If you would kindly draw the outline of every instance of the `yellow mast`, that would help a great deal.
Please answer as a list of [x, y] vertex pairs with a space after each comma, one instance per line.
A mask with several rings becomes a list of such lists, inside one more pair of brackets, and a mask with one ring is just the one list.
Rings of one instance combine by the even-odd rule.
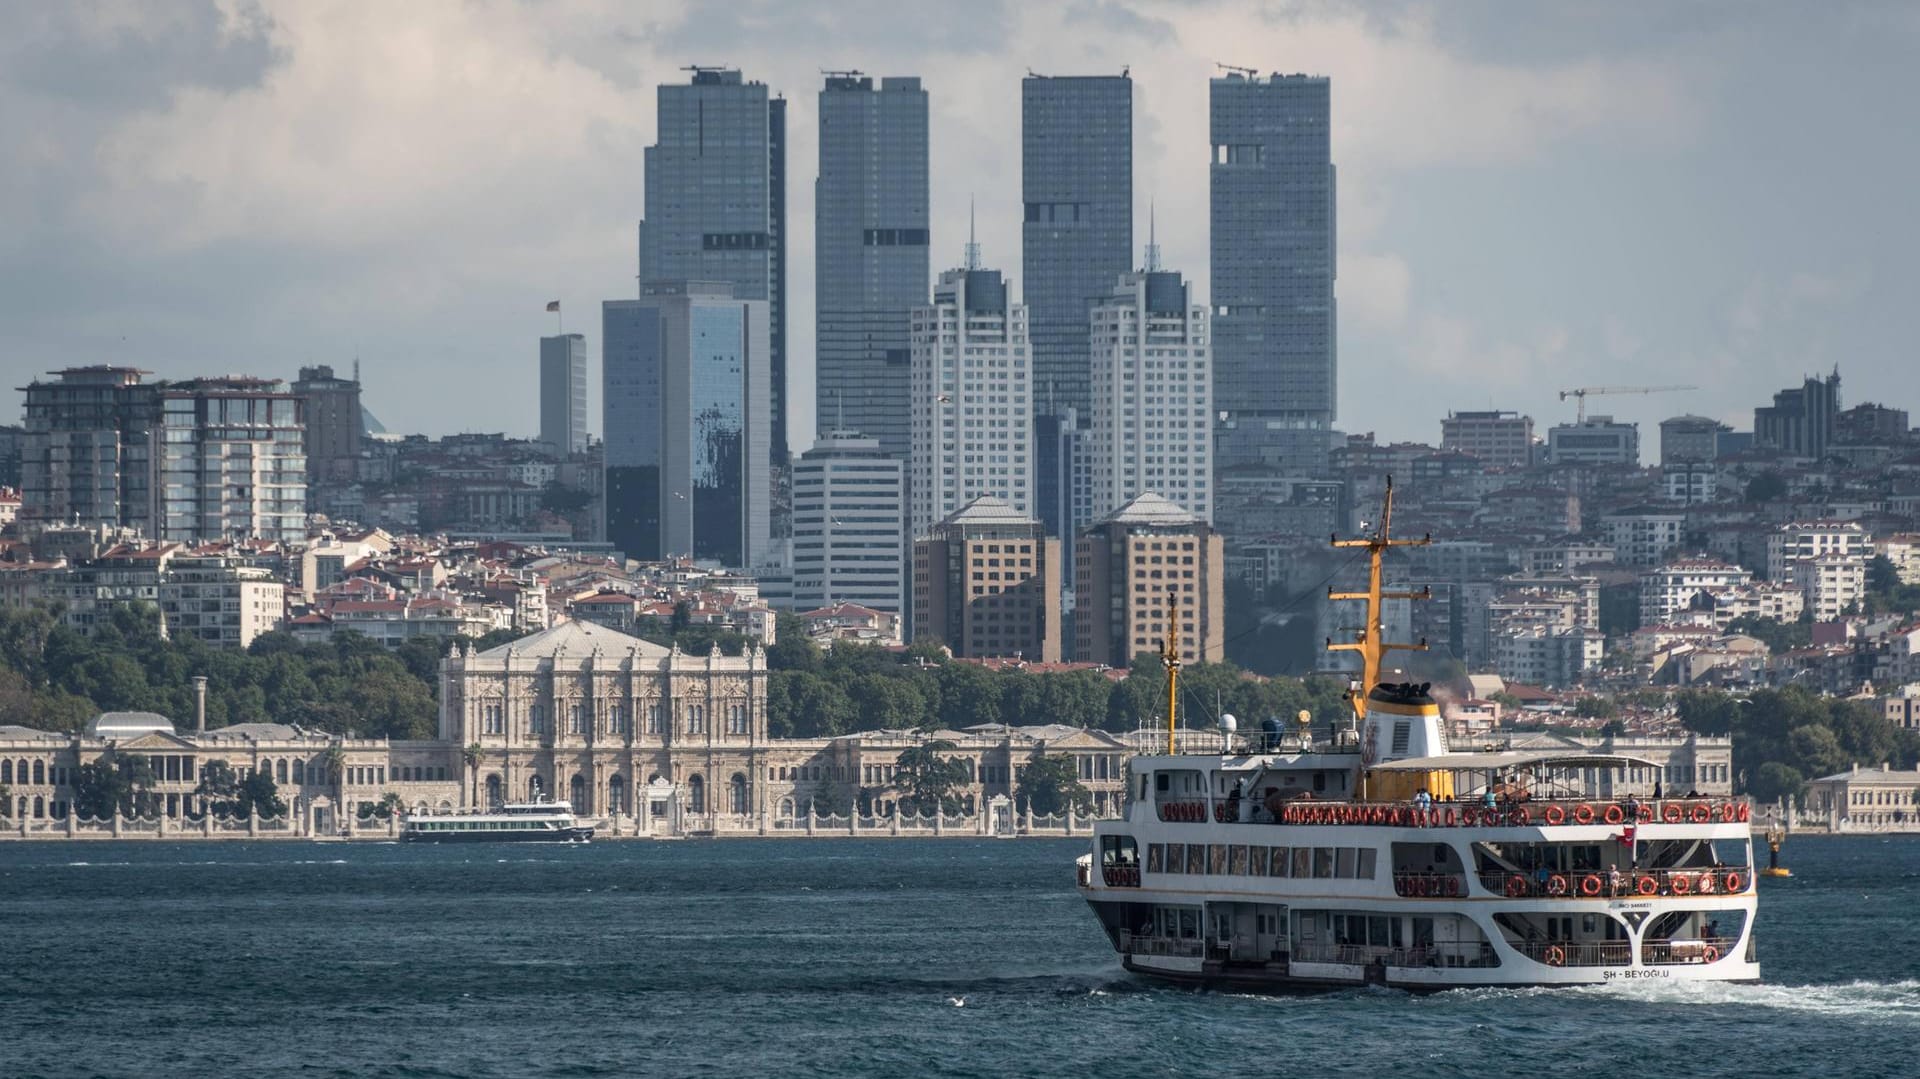
[[1167, 752], [1170, 756], [1176, 753], [1176, 714], [1178, 695], [1178, 678], [1181, 667], [1177, 614], [1177, 587], [1169, 586], [1167, 594], [1167, 614], [1168, 630], [1163, 646], [1162, 658], [1168, 674], [1167, 729]]
[[1431, 543], [1431, 535], [1416, 539], [1395, 540], [1389, 536], [1393, 501], [1392, 480], [1388, 476], [1379, 529], [1371, 536], [1349, 540], [1332, 537], [1331, 545], [1336, 548], [1366, 548], [1369, 556], [1369, 580], [1366, 592], [1328, 592], [1329, 601], [1357, 600], [1366, 602], [1366, 621], [1353, 642], [1336, 643], [1329, 638], [1325, 647], [1330, 651], [1359, 651], [1362, 657], [1363, 672], [1359, 691], [1351, 696], [1357, 717], [1365, 718], [1367, 695], [1378, 682], [1382, 659], [1388, 650], [1426, 650], [1425, 639], [1417, 644], [1385, 642], [1381, 606], [1383, 598], [1431, 599], [1430, 587], [1418, 592], [1382, 591], [1382, 557], [1387, 548], [1421, 546]]

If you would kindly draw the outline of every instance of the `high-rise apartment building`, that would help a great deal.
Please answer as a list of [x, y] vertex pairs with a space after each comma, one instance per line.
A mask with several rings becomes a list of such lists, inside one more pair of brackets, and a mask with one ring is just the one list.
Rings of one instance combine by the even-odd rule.
[[943, 273], [931, 304], [914, 310], [911, 326], [912, 354], [911, 391], [913, 404], [910, 454], [911, 528], [915, 538], [975, 498], [988, 494], [1004, 499], [1019, 513], [1031, 513], [1033, 411], [1027, 308], [1010, 300], [1010, 288], [998, 271], [977, 269], [977, 258], [970, 252], [968, 268]]
[[1158, 652], [1165, 638], [1170, 591], [1180, 627], [1180, 649], [1183, 663], [1222, 661], [1225, 637], [1225, 550], [1223, 538], [1198, 516], [1156, 494], [1146, 493], [1134, 498], [1076, 538], [1075, 660], [1124, 667], [1140, 652]]
[[630, 557], [649, 560], [684, 554], [740, 570], [756, 565], [770, 551], [767, 446], [771, 438], [768, 309], [766, 301], [735, 299], [726, 283], [653, 282], [643, 286], [641, 299], [603, 303], [604, 434], [608, 539]]
[[1731, 432], [1729, 427], [1712, 418], [1683, 414], [1660, 422], [1660, 464], [1667, 465], [1686, 462], [1699, 463], [1712, 462], [1720, 455], [1720, 435]]
[[1210, 81], [1210, 234], [1216, 400], [1223, 415], [1218, 434], [1219, 465], [1274, 464], [1293, 474], [1317, 474], [1325, 469], [1337, 410], [1335, 173], [1330, 150], [1331, 89], [1328, 78], [1277, 74], [1267, 78], [1234, 73]]
[[883, 77], [876, 91], [872, 78], [853, 73], [829, 74], [819, 97], [819, 176], [815, 186], [816, 430], [849, 429], [877, 439], [884, 451], [905, 458], [910, 446], [910, 315], [926, 300], [929, 278], [929, 180], [928, 97], [916, 77]]
[[1527, 467], [1533, 461], [1533, 423], [1532, 418], [1509, 410], [1450, 412], [1442, 421], [1441, 450], [1472, 455], [1488, 467], [1503, 468]]
[[575, 333], [540, 338], [539, 393], [539, 440], [554, 454], [562, 457], [584, 453], [587, 447], [587, 361], [584, 335]]
[[1019, 656], [1033, 662], [1057, 662], [1061, 659], [1060, 545], [1038, 521], [997, 497], [981, 496], [944, 519], [914, 544], [914, 640], [940, 639], [960, 658]]
[[793, 604], [799, 610], [822, 608], [843, 601], [899, 615], [905, 614], [906, 536], [905, 462], [886, 452], [880, 441], [843, 431], [830, 431], [794, 461], [792, 558]]
[[1617, 422], [1609, 415], [1592, 415], [1574, 424], [1560, 424], [1549, 428], [1546, 449], [1547, 461], [1556, 465], [1578, 464], [1587, 465], [1622, 465], [1637, 467], [1639, 463], [1639, 444], [1637, 424]]
[[1209, 521], [1212, 515], [1213, 397], [1207, 309], [1191, 303], [1189, 287], [1178, 273], [1158, 270], [1150, 254], [1148, 271], [1124, 275], [1091, 312], [1092, 382], [1092, 428], [1088, 438], [1088, 467], [1092, 489], [1092, 513], [1095, 519], [1112, 513], [1136, 497], [1154, 491]]
[[1807, 377], [1801, 386], [1776, 392], [1773, 405], [1754, 409], [1754, 445], [1759, 448], [1772, 449], [1794, 456], [1819, 459], [1833, 439], [1840, 406], [1840, 376], [1836, 368], [1826, 379]]
[[25, 418], [21, 455], [22, 491], [21, 519], [31, 521], [106, 524], [152, 530], [152, 430], [158, 420], [156, 384], [142, 382], [143, 371], [126, 367], [90, 366], [54, 372], [54, 381], [35, 381], [25, 388]]
[[331, 366], [323, 365], [299, 368], [299, 377], [291, 386], [292, 393], [300, 399], [305, 428], [305, 449], [309, 483], [317, 487], [337, 488], [352, 484], [358, 479], [361, 444], [365, 433], [357, 366], [352, 378], [338, 378]]
[[657, 142], [644, 151], [644, 217], [639, 232], [639, 281], [729, 282], [735, 299], [766, 303], [768, 326], [767, 375], [772, 427], [762, 458], [781, 470], [786, 469], [786, 319], [785, 99], [770, 96], [764, 83], [744, 81], [738, 69], [695, 68], [689, 82], [658, 87]]
[[281, 542], [304, 541], [307, 533], [307, 470], [302, 402], [277, 379], [228, 376], [159, 384], [157, 396], [160, 413], [152, 455], [156, 478], [153, 539], [187, 542], [256, 537]]

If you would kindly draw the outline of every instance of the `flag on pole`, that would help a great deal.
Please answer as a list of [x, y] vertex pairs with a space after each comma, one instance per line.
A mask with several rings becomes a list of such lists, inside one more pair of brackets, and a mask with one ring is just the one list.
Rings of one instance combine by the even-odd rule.
[[547, 303], [545, 310], [551, 313], [557, 313], [561, 311], [560, 301], [556, 300]]

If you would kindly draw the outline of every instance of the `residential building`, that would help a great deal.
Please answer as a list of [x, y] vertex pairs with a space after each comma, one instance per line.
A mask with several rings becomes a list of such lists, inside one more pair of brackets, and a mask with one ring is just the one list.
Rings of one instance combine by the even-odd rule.
[[1872, 403], [1864, 403], [1839, 413], [1836, 419], [1835, 441], [1843, 443], [1860, 444], [1901, 444], [1912, 440], [1909, 411]]
[[696, 67], [687, 84], [661, 85], [657, 92], [657, 139], [644, 153], [645, 216], [639, 228], [639, 281], [727, 282], [736, 300], [764, 303], [767, 341], [764, 373], [771, 426], [756, 459], [784, 472], [787, 464], [786, 416], [787, 325], [786, 116], [786, 101], [732, 69]]
[[887, 452], [880, 440], [832, 430], [795, 461], [793, 472], [792, 601], [797, 609], [811, 610], [849, 603], [899, 616], [906, 612], [907, 516], [904, 462]]
[[300, 397], [281, 389], [281, 380], [233, 376], [165, 383], [158, 386], [159, 426], [152, 455], [157, 487], [151, 536], [159, 541], [187, 542], [255, 537], [283, 543], [303, 542], [307, 534], [307, 471]]
[[1721, 435], [1732, 432], [1728, 426], [1710, 418], [1692, 415], [1683, 415], [1662, 421], [1660, 425], [1660, 463], [1664, 466], [1683, 462], [1706, 463], [1716, 460], [1720, 455]]
[[1076, 537], [1074, 660], [1125, 668], [1138, 653], [1158, 651], [1167, 634], [1169, 600], [1177, 610], [1183, 663], [1220, 662], [1224, 656], [1225, 624], [1225, 541], [1203, 518], [1152, 492], [1143, 492]]
[[739, 570], [756, 565], [770, 550], [768, 443], [772, 436], [768, 306], [765, 301], [735, 298], [725, 283], [661, 281], [643, 284], [641, 299], [603, 304], [608, 539], [631, 557], [649, 561], [681, 553]]
[[1087, 440], [1093, 516], [1106, 516], [1150, 490], [1187, 509], [1204, 521], [1212, 521], [1213, 396], [1207, 309], [1190, 302], [1190, 288], [1178, 273], [1157, 270], [1157, 256], [1150, 244], [1147, 271], [1128, 274], [1092, 309], [1092, 427]]
[[1523, 468], [1533, 464], [1533, 418], [1511, 411], [1466, 411], [1449, 413], [1442, 421], [1441, 450], [1473, 455], [1491, 468]]
[[947, 517], [914, 544], [913, 638], [917, 641], [940, 640], [959, 658], [1018, 656], [1034, 662], [1058, 662], [1061, 658], [1061, 580], [1059, 539], [1048, 536], [1039, 522], [1004, 499], [984, 494]]
[[853, 429], [877, 440], [884, 452], [904, 458], [910, 450], [911, 310], [925, 303], [929, 280], [929, 163], [928, 96], [917, 77], [888, 77], [878, 80], [856, 73], [828, 73], [819, 96], [819, 177], [815, 184], [816, 430]]
[[294, 396], [300, 400], [304, 425], [304, 445], [309, 486], [331, 491], [353, 484], [359, 479], [359, 470], [365, 426], [362, 413], [361, 390], [357, 367], [352, 378], [337, 377], [330, 365], [302, 367], [290, 388]]
[[1011, 290], [998, 271], [978, 268], [976, 254], [970, 250], [968, 267], [942, 274], [931, 305], [914, 309], [912, 328], [912, 439], [910, 469], [911, 535], [918, 537], [977, 497], [991, 495], [1004, 500], [1020, 513], [1032, 513], [1032, 449], [1033, 413], [1027, 308], [1011, 301]]
[[539, 441], [560, 457], [584, 453], [587, 447], [587, 361], [584, 335], [575, 333], [540, 338], [539, 393]]
[[1565, 686], [1580, 683], [1586, 674], [1600, 666], [1604, 656], [1605, 637], [1596, 631], [1578, 627], [1570, 628], [1537, 627], [1496, 635], [1493, 641], [1493, 665], [1496, 672], [1507, 680], [1545, 686]]
[[35, 381], [25, 388], [25, 420], [21, 456], [21, 518], [33, 522], [74, 522], [128, 527], [151, 533], [154, 524], [153, 431], [158, 424], [157, 385], [142, 381], [143, 372], [129, 367], [93, 366], [53, 371], [54, 381]]
[[1790, 563], [1830, 555], [1843, 555], [1864, 562], [1873, 554], [1871, 537], [1859, 522], [1848, 520], [1811, 520], [1790, 522], [1780, 526], [1769, 538], [1767, 552], [1768, 577], [1775, 580], [1784, 579]]
[[1753, 582], [1752, 572], [1741, 567], [1707, 558], [1687, 558], [1665, 563], [1642, 574], [1640, 578], [1640, 622], [1644, 627], [1667, 624], [1676, 613], [1688, 609], [1704, 592], [1709, 601], [1716, 594], [1745, 588]]
[[1551, 464], [1618, 465], [1637, 467], [1639, 463], [1639, 440], [1637, 424], [1615, 422], [1612, 416], [1594, 415], [1574, 424], [1555, 425], [1548, 430], [1546, 457]]
[[1635, 507], [1604, 515], [1601, 519], [1602, 534], [1615, 553], [1615, 561], [1626, 566], [1655, 566], [1682, 544], [1686, 519], [1683, 513], [1665, 508]]
[[1330, 153], [1331, 85], [1326, 77], [1275, 74], [1267, 78], [1233, 72], [1210, 82], [1210, 239], [1216, 400], [1225, 416], [1218, 433], [1217, 458], [1221, 466], [1255, 463], [1280, 466], [1294, 475], [1315, 476], [1325, 474], [1337, 409], [1335, 170]]
[[1897, 577], [1902, 584], [1920, 584], [1920, 533], [1907, 532], [1886, 536], [1875, 543], [1877, 554], [1886, 557], [1892, 565]]
[[1715, 500], [1718, 492], [1719, 471], [1712, 463], [1682, 459], [1664, 463], [1661, 467], [1661, 497], [1666, 501], [1689, 505], [1705, 504]]
[[1837, 368], [1825, 380], [1808, 376], [1800, 387], [1786, 389], [1775, 393], [1772, 406], [1757, 407], [1754, 411], [1754, 446], [1774, 450], [1793, 456], [1817, 459], [1822, 458], [1834, 437], [1840, 403], [1840, 377]]
[[1857, 555], [1833, 553], [1787, 562], [1780, 582], [1799, 587], [1805, 595], [1806, 606], [1816, 622], [1833, 622], [1846, 615], [1863, 612], [1865, 600], [1865, 560]]

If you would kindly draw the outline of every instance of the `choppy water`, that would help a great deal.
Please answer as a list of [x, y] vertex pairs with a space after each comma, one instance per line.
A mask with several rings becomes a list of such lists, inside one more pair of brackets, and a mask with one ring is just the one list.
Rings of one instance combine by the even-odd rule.
[[1462, 991], [1417, 997], [1385, 990], [1274, 998], [1158, 987], [1123, 974], [1070, 883], [1079, 841], [791, 840], [488, 847], [230, 843], [0, 844], [0, 1076], [451, 1076], [736, 1075], [757, 1076], [1414, 1076], [1916, 1076], [1920, 1065], [1920, 840], [1798, 840], [1787, 852], [1798, 877], [1762, 883], [1761, 956], [1768, 984], [1748, 987], [1644, 983], [1567, 991]]

